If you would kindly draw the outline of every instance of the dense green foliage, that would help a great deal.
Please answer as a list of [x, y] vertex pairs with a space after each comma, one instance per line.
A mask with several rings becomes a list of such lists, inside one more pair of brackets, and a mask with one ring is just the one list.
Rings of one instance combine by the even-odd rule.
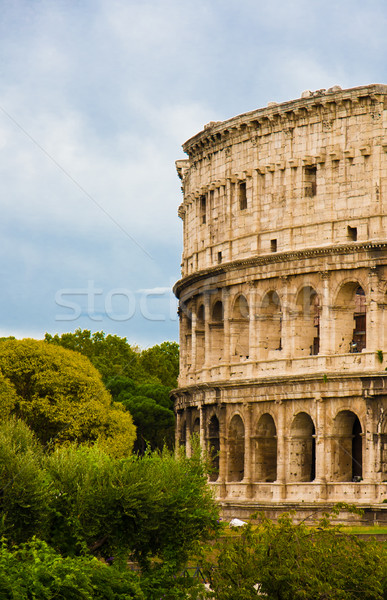
[[286, 515], [276, 524], [264, 518], [256, 528], [250, 525], [245, 526], [240, 536], [226, 539], [221, 543], [216, 568], [208, 567], [214, 596], [218, 600], [256, 600], [261, 597], [270, 600], [357, 600], [361, 598], [369, 600], [382, 600], [387, 597], [387, 554], [383, 546], [375, 542], [362, 540], [353, 535], [345, 534], [338, 527], [334, 527], [326, 517], [319, 522], [315, 528], [307, 527], [304, 523], [296, 524]]
[[131, 414], [137, 430], [137, 435], [134, 446], [134, 451], [143, 454], [146, 448], [155, 449], [162, 449], [164, 445], [172, 449], [174, 442], [174, 432], [175, 420], [172, 402], [169, 397], [169, 392], [176, 386], [179, 367], [179, 348], [176, 342], [166, 342], [141, 351], [136, 347], [131, 347], [126, 339], [98, 332], [92, 334], [89, 330], [78, 330], [74, 333], [68, 333], [53, 336], [46, 333], [45, 342], [77, 351], [86, 356], [99, 371], [114, 400], [120, 402]]
[[175, 420], [172, 401], [169, 394], [169, 388], [160, 384], [148, 383], [136, 384], [133, 380], [123, 377], [116, 377], [108, 380], [106, 384], [115, 401], [120, 402], [130, 413], [136, 426], [137, 436], [134, 445], [134, 451], [143, 454], [147, 447], [153, 450], [160, 449], [165, 445], [171, 449], [174, 443]]
[[29, 600], [35, 598], [41, 600], [145, 600], [138, 579], [134, 573], [128, 570], [118, 570], [90, 557], [80, 557], [76, 558], [64, 557], [59, 554], [44, 542], [34, 539], [20, 546], [8, 547], [4, 541], [0, 547], [0, 600]]
[[161, 384], [171, 388], [177, 387], [177, 380], [179, 369], [179, 347], [177, 343], [173, 342], [164, 342], [160, 345], [156, 345], [151, 348], [142, 351], [140, 355], [140, 365], [144, 371], [153, 377], [156, 377]]
[[[185, 598], [179, 591], [188, 581], [181, 581], [178, 576], [200, 541], [210, 538], [217, 529], [218, 510], [207, 484], [205, 468], [197, 452], [190, 460], [182, 456], [177, 459], [168, 453], [147, 453], [141, 458], [135, 457], [117, 459], [108, 455], [97, 446], [91, 447], [70, 445], [59, 447], [49, 453], [45, 452], [25, 423], [14, 419], [0, 425], [0, 484], [3, 491], [0, 501], [1, 513], [0, 533], [7, 538], [11, 554], [15, 545], [30, 542], [35, 535], [44, 541], [60, 556], [75, 559], [84, 556], [94, 556], [107, 559], [113, 556], [115, 566], [125, 572], [128, 558], [134, 559], [140, 570], [140, 583], [148, 600], [161, 598], [161, 592], [174, 594], [171, 598]], [[55, 577], [66, 577], [67, 565], [70, 570], [69, 578], [82, 576], [83, 562], [65, 562], [62, 570], [59, 562]], [[34, 550], [37, 571], [42, 575], [44, 570]], [[84, 596], [69, 595], [57, 596], [65, 598], [88, 598], [86, 591]], [[87, 566], [84, 583], [87, 588]], [[32, 573], [28, 574], [20, 575], [28, 579]], [[121, 597], [112, 593], [112, 599]], [[0, 599], [2, 591], [0, 578]]]
[[26, 339], [22, 340], [8, 340], [0, 342], [0, 371], [5, 379], [0, 379], [0, 397], [5, 413], [10, 412], [25, 421], [44, 445], [75, 441], [79, 443], [98, 442], [106, 450], [122, 456], [130, 454], [135, 437], [135, 428], [130, 414], [118, 403], [113, 403], [110, 395], [103, 383], [100, 374], [86, 358], [77, 353], [36, 340]]
[[76, 351], [86, 356], [98, 370], [105, 381], [117, 376], [121, 376], [131, 379], [137, 383], [156, 383], [172, 388], [177, 386], [177, 379], [179, 368], [179, 345], [174, 342], [165, 342], [142, 351], [136, 346], [132, 347], [125, 338], [110, 334], [106, 335], [103, 331], [92, 333], [88, 330], [77, 329], [74, 333], [65, 333], [60, 336], [45, 333], [45, 342]]

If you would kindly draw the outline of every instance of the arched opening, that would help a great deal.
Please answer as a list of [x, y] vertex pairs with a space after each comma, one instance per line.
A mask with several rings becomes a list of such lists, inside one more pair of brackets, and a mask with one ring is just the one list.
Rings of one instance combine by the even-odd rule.
[[219, 474], [219, 453], [220, 449], [219, 426], [219, 420], [214, 414], [209, 421], [208, 432], [208, 449], [209, 457], [211, 464], [210, 481], [217, 481]]
[[366, 297], [363, 288], [356, 282], [349, 282], [342, 286], [338, 295], [335, 307], [334, 306], [335, 317], [336, 351], [339, 353], [360, 353], [366, 346]]
[[210, 324], [211, 334], [211, 363], [215, 364], [222, 360], [223, 356], [223, 334], [224, 330], [223, 309], [223, 303], [218, 299], [213, 306], [211, 315], [212, 319]]
[[294, 332], [295, 338], [295, 356], [317, 355], [319, 353], [320, 337], [320, 308], [318, 295], [314, 289], [310, 286], [305, 286], [298, 294], [296, 303], [297, 311], [297, 325]]
[[358, 286], [355, 292], [355, 305], [354, 318], [355, 326], [353, 331], [352, 348], [352, 352], [361, 352], [366, 346], [366, 307], [365, 302], [366, 300], [364, 291], [361, 286]]
[[198, 308], [197, 314], [196, 325], [196, 364], [197, 368], [201, 368], [203, 366], [205, 357], [205, 309], [204, 304], [200, 304]]
[[255, 465], [255, 480], [257, 481], [272, 482], [277, 480], [277, 444], [276, 427], [273, 419], [270, 414], [265, 414], [260, 417], [257, 427], [256, 440]]
[[282, 318], [281, 303], [278, 294], [274, 291], [270, 291], [265, 296], [262, 303], [260, 314], [260, 340], [259, 344], [261, 352], [261, 356], [265, 358], [273, 351], [278, 351], [282, 350], [282, 340], [281, 336], [282, 324]]
[[332, 480], [339, 481], [347, 482], [352, 481], [356, 482], [362, 480], [362, 430], [360, 422], [356, 414], [349, 410], [345, 410], [338, 413], [334, 421], [332, 442], [333, 444], [333, 469]]
[[192, 430], [192, 435], [198, 438], [199, 440], [200, 432], [200, 418], [198, 417], [193, 421]]
[[300, 412], [293, 420], [290, 431], [289, 464], [289, 468], [290, 472], [289, 481], [294, 482], [309, 482], [315, 480], [316, 456], [315, 431], [314, 424], [310, 416], [304, 412]]
[[233, 482], [238, 481], [242, 481], [244, 477], [244, 465], [245, 443], [245, 434], [243, 421], [239, 415], [235, 415], [232, 419], [229, 427], [228, 444], [228, 481]]
[[235, 300], [232, 313], [232, 317], [230, 321], [230, 329], [232, 353], [232, 359], [236, 361], [249, 358], [249, 308], [248, 303], [244, 295], [240, 294]]

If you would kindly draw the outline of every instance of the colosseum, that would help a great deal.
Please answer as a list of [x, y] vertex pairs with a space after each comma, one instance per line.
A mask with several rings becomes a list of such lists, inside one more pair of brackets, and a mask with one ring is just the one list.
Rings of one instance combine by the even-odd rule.
[[182, 146], [189, 159], [176, 162], [184, 199], [178, 210], [184, 226], [182, 276], [173, 289], [179, 299], [181, 363], [178, 389], [174, 391], [177, 420], [177, 443], [191, 452], [192, 434], [196, 433], [212, 462], [211, 480], [225, 515], [243, 517], [256, 510], [265, 510], [272, 515], [296, 506], [299, 513], [343, 501], [364, 506], [368, 520], [387, 521], [387, 465], [387, 85], [371, 85], [343, 90], [339, 87], [303, 93], [299, 99], [258, 109], [222, 122], [211, 122]]

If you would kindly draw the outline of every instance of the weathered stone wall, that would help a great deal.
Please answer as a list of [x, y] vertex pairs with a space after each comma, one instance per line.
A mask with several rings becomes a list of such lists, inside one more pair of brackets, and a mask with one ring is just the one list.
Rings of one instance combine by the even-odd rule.
[[387, 135], [387, 86], [376, 85], [346, 90], [336, 89], [306, 94], [301, 99], [248, 113], [222, 123], [212, 123], [183, 146], [189, 158], [176, 164], [183, 186], [184, 200], [178, 211], [184, 222], [184, 246], [181, 279], [174, 288], [180, 300], [181, 369], [175, 404], [178, 418], [177, 441], [190, 449], [190, 435], [196, 431], [213, 456], [214, 472], [211, 478], [223, 502], [332, 502], [344, 500], [368, 504], [382, 502], [387, 495], [387, 389]]

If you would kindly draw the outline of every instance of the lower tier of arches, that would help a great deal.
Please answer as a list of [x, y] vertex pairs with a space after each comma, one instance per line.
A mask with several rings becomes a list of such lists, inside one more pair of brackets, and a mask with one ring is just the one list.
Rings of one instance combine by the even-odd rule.
[[176, 390], [177, 431], [176, 440], [178, 446], [184, 446], [189, 456], [192, 448], [192, 436], [198, 436], [201, 445], [207, 452], [212, 466], [210, 479], [217, 491], [219, 498], [236, 500], [277, 502], [282, 501], [382, 502], [387, 496], [387, 375], [341, 375], [337, 374], [328, 378], [297, 378], [269, 381], [251, 381], [234, 385], [223, 383], [213, 387], [207, 386]]

